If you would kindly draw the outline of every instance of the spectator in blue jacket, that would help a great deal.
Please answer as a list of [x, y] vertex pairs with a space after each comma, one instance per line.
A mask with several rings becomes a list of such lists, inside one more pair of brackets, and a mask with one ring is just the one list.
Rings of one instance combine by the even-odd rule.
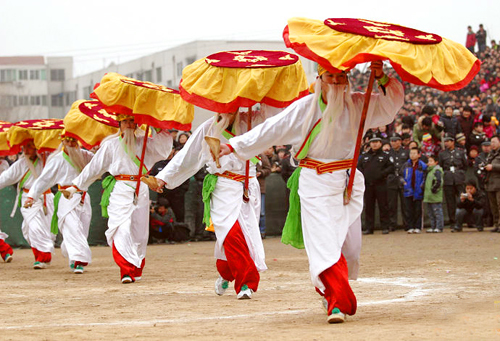
[[408, 233], [420, 233], [422, 226], [422, 203], [424, 192], [425, 173], [428, 166], [422, 161], [418, 159], [421, 157], [419, 148], [412, 148], [409, 155], [410, 159], [402, 166], [402, 172], [404, 179], [404, 190], [403, 188], [407, 213], [408, 223]]

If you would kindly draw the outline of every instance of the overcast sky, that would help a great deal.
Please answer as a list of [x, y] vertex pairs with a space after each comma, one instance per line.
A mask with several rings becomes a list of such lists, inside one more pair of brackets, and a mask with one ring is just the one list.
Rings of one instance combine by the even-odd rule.
[[88, 0], [84, 1], [58, 0], [0, 0], [0, 56], [29, 55], [60, 56], [74, 56], [74, 75], [80, 75], [103, 67], [113, 61], [119, 63], [195, 40], [282, 40], [282, 32], [289, 17], [303, 17], [318, 19], [349, 17], [368, 19], [398, 24], [437, 34], [460, 43], [465, 44], [466, 28], [470, 24], [475, 31], [482, 22], [488, 33], [488, 42], [492, 39], [500, 40], [500, 0], [456, 0], [382, 1], [352, 0], [348, 1], [322, 0], [231, 0], [215, 1], [183, 0], [176, 1], [166, 0], [159, 1], [147, 0]]

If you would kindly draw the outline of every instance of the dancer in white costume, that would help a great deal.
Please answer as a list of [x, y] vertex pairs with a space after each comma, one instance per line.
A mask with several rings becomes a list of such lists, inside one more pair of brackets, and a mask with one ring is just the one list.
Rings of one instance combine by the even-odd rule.
[[[221, 156], [231, 153], [245, 159], [263, 150], [272, 145], [291, 144], [300, 148], [296, 156], [301, 161], [298, 169], [290, 179], [289, 186], [292, 191], [290, 209], [284, 232], [284, 237], [289, 226], [297, 226], [309, 258], [311, 279], [318, 292], [324, 297], [324, 304], [327, 309], [329, 323], [343, 322], [346, 314], [352, 315], [356, 312], [357, 302], [348, 282], [348, 277], [356, 280], [358, 271], [358, 261], [361, 245], [361, 227], [360, 216], [362, 211], [364, 185], [363, 176], [358, 170], [356, 174], [351, 200], [347, 205], [343, 205], [343, 198], [355, 149], [358, 126], [364, 101], [364, 93], [350, 93], [347, 75], [343, 73], [333, 74], [318, 66], [318, 77], [315, 88], [315, 93], [293, 103], [281, 113], [267, 120], [247, 133], [230, 139], [229, 144], [221, 146]], [[372, 62], [371, 67], [381, 88], [380, 93], [371, 94], [371, 100], [366, 119], [366, 129], [385, 125], [391, 123], [404, 101], [403, 85], [395, 79], [389, 78], [384, 74], [381, 62]], [[300, 200], [294, 207], [292, 198], [294, 190]], [[292, 235], [290, 243], [294, 243]], [[298, 221], [293, 221], [294, 215]]]
[[[196, 129], [183, 148], [156, 177], [162, 189], [163, 185], [170, 189], [175, 188], [191, 177], [201, 168], [207, 165], [208, 174], [204, 180], [203, 197], [205, 204], [204, 222], [208, 225], [212, 222], [217, 239], [215, 250], [216, 265], [220, 276], [216, 281], [215, 290], [218, 295], [222, 295], [228, 287], [228, 282], [235, 280], [235, 290], [239, 299], [251, 298], [253, 292], [257, 291], [260, 278], [259, 272], [267, 269], [264, 250], [259, 230], [260, 206], [260, 189], [256, 176], [255, 163], [259, 161], [254, 158], [250, 168], [249, 191], [249, 201], [245, 203], [243, 199], [243, 185], [245, 170], [245, 162], [232, 155], [227, 156], [220, 159], [221, 168], [218, 168], [212, 158], [204, 137], [208, 135], [220, 138], [222, 142], [227, 142], [231, 137], [247, 130], [246, 126], [248, 112], [235, 114], [219, 114], [203, 123]], [[262, 118], [258, 115], [251, 120], [261, 122]]]
[[[108, 244], [112, 247], [114, 260], [120, 268], [122, 283], [131, 283], [141, 279], [144, 266], [149, 230], [149, 193], [148, 186], [141, 184], [138, 196], [135, 195], [140, 162], [137, 155], [141, 155], [144, 140], [143, 131], [137, 128], [133, 116], [117, 115], [117, 119], [120, 123], [120, 132], [104, 140], [100, 148], [90, 162], [73, 182], [74, 187], [68, 187], [67, 192], [86, 191], [90, 185], [106, 172], [112, 174], [103, 181], [104, 192], [101, 204], [104, 213], [107, 205], [107, 214], [109, 215], [108, 226], [106, 233]], [[157, 162], [168, 157], [171, 150], [173, 141], [168, 131], [162, 130], [157, 134], [153, 132], [153, 137], [148, 139], [144, 162], [143, 174]]]
[[[84, 267], [91, 262], [91, 252], [87, 241], [92, 212], [90, 198], [85, 191], [76, 193], [71, 199], [67, 199], [58, 192], [55, 198], [54, 205], [55, 209], [51, 224], [51, 232], [55, 234], [60, 230], [63, 237], [61, 248], [63, 256], [69, 259], [70, 267], [75, 274], [83, 273]], [[74, 138], [66, 137], [63, 132], [61, 150], [54, 152], [49, 158], [41, 174], [32, 186], [23, 207], [32, 207], [35, 198], [48, 189], [57, 184], [59, 189], [66, 189], [72, 185], [72, 181], [79, 175], [81, 171], [92, 159], [93, 153], [81, 149]]]
[[[44, 269], [50, 264], [54, 246], [55, 235], [51, 234], [50, 229], [50, 224], [53, 211], [53, 195], [49, 190], [36, 197], [31, 208], [27, 208], [21, 207], [21, 213], [23, 216], [22, 232], [24, 237], [31, 247], [35, 257], [34, 269]], [[30, 188], [41, 173], [43, 169], [43, 162], [37, 154], [33, 140], [30, 140], [23, 148], [24, 155], [9, 168], [0, 175], [0, 189], [10, 185], [18, 183], [18, 190], [23, 192], [18, 194], [19, 198], [19, 205], [27, 199]]]
[[[0, 255], [3, 260], [8, 263], [12, 261], [13, 259], [13, 251], [10, 245], [6, 242], [5, 241], [8, 237], [8, 235], [0, 230]], [[5, 159], [1, 158], [0, 161], [0, 174], [9, 168], [9, 164], [8, 163]]]

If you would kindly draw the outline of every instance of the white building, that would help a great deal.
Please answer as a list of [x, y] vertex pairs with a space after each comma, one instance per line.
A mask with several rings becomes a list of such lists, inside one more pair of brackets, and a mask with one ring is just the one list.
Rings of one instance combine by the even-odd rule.
[[[0, 58], [1, 79], [0, 88], [0, 98], [5, 98], [6, 105], [0, 102], [1, 119], [14, 122], [21, 119], [53, 117], [62, 118], [69, 109], [73, 101], [79, 99], [88, 99], [95, 84], [99, 82], [106, 72], [116, 72], [125, 76], [164, 85], [171, 88], [178, 89], [178, 85], [182, 77], [182, 71], [184, 67], [199, 59], [220, 51], [241, 50], [286, 50], [293, 52], [285, 47], [283, 41], [196, 41], [188, 43], [117, 65], [113, 63], [106, 68], [74, 78], [72, 76], [72, 57], [47, 57], [47, 63], [43, 63], [43, 57], [10, 57], [14, 58], [26, 58], [33, 64], [23, 64], [18, 59], [17, 64], [2, 64], [2, 59], [7, 61], [9, 57]], [[8, 70], [15, 70], [14, 75], [25, 75], [22, 70], [30, 71], [40, 69], [40, 79], [36, 82], [29, 79], [7, 78]], [[304, 69], [310, 82], [314, 80], [316, 72], [315, 62], [301, 58]], [[213, 114], [205, 110], [196, 108], [193, 129]], [[47, 96], [40, 100], [40, 105], [31, 105], [31, 96]], [[26, 104], [24, 95], [30, 98]], [[55, 78], [46, 76], [53, 73]], [[45, 70], [43, 80], [41, 70]], [[21, 106], [20, 97], [23, 98]]]
[[67, 103], [71, 104], [76, 98], [68, 98], [65, 89], [66, 81], [72, 77], [73, 69], [73, 57], [68, 57], [20, 56], [16, 57], [0, 57], [0, 120], [14, 122], [26, 119], [52, 118], [63, 118], [67, 111]]

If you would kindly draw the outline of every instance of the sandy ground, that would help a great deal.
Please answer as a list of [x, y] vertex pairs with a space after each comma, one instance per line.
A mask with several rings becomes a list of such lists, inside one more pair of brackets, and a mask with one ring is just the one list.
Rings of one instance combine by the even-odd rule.
[[232, 285], [223, 297], [216, 296], [213, 289], [216, 272], [213, 257], [213, 242], [205, 242], [149, 246], [145, 271], [141, 282], [125, 285], [119, 282], [119, 270], [112, 260], [111, 249], [107, 247], [92, 247], [93, 262], [82, 276], [73, 274], [58, 249], [49, 269], [36, 271], [31, 268], [33, 257], [30, 250], [15, 250], [14, 262], [0, 264], [1, 301], [0, 306], [0, 340], [110, 340], [130, 338], [141, 340], [187, 339], [192, 340], [395, 340], [500, 340], [500, 234], [467, 229], [461, 233], [408, 235], [401, 231], [385, 235], [364, 236], [360, 279], [351, 283], [358, 300], [358, 312], [343, 324], [329, 325], [317, 294], [310, 283], [306, 253], [281, 244], [278, 238], [267, 238], [264, 242], [269, 270], [261, 274], [260, 288], [251, 300], [237, 300]]

